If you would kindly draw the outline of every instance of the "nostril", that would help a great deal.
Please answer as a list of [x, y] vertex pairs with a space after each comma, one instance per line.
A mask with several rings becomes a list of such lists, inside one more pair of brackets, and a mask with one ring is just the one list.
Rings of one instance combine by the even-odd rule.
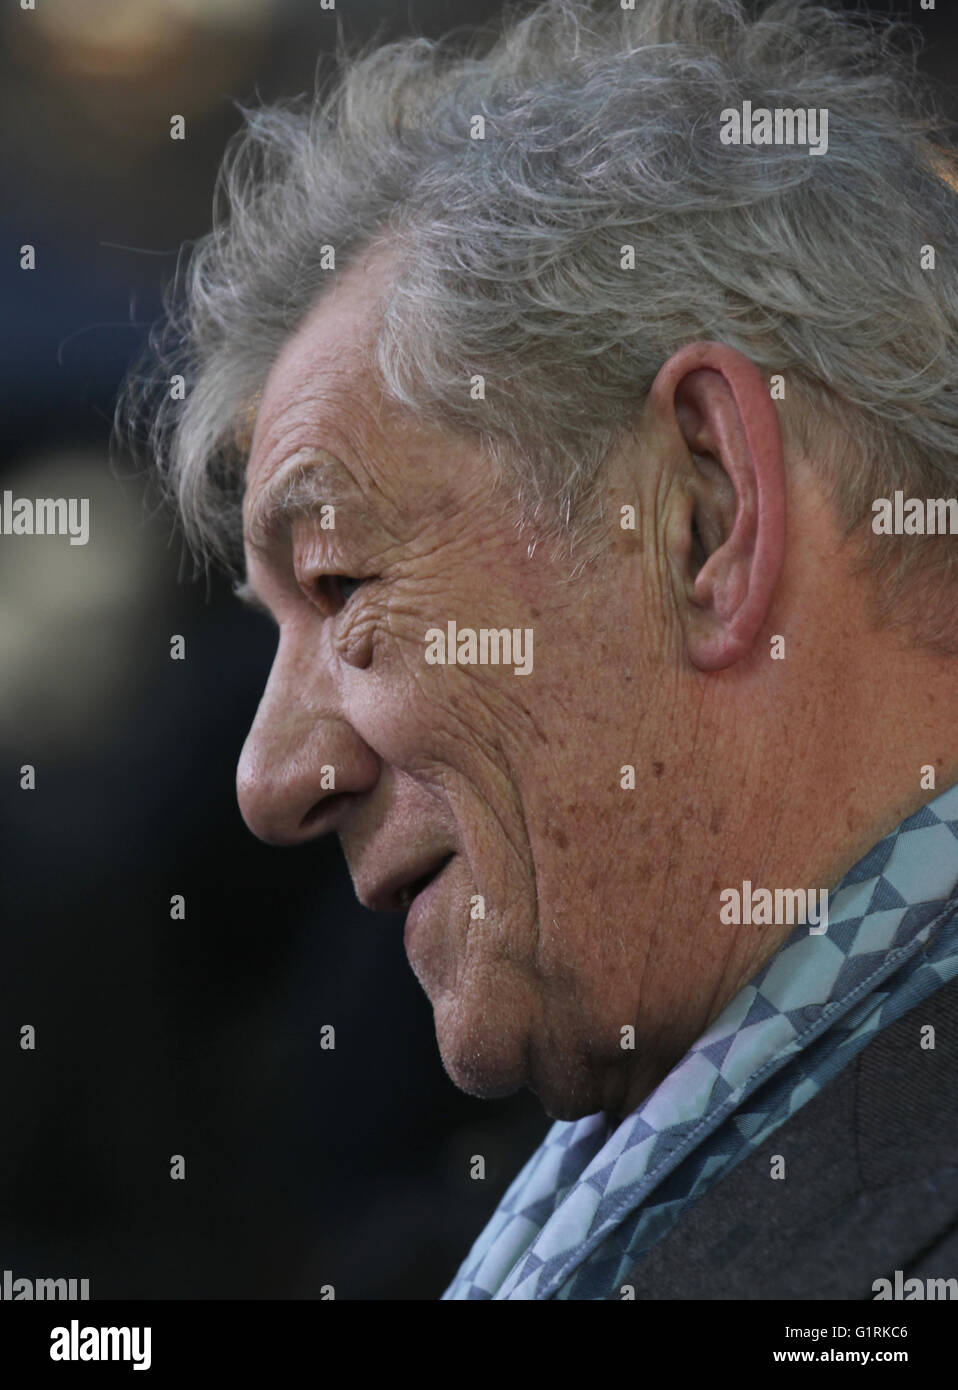
[[300, 832], [312, 831], [323, 821], [332, 818], [336, 813], [340, 805], [349, 793], [337, 792], [331, 792], [330, 794], [314, 804], [302, 819], [299, 826]]

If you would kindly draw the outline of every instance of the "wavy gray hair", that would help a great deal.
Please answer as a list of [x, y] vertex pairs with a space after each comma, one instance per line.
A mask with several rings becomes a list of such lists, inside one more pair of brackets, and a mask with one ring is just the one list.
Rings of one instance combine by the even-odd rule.
[[[234, 562], [243, 482], [242, 419], [281, 347], [330, 281], [329, 247], [340, 269], [363, 248], [384, 239], [397, 255], [378, 334], [377, 365], [385, 392], [424, 419], [479, 441], [539, 529], [573, 535], [604, 459], [634, 420], [661, 364], [682, 344], [702, 337], [727, 343], [788, 384], [779, 408], [788, 452], [802, 451], [822, 477], [859, 564], [877, 570], [876, 599], [886, 620], [908, 624], [920, 641], [956, 653], [958, 559], [954, 537], [872, 537], [871, 501], [894, 492], [947, 496], [958, 482], [958, 262], [958, 193], [936, 95], [917, 73], [914, 30], [793, 0], [777, 0], [753, 19], [738, 0], [635, 0], [635, 10], [577, 0], [549, 0], [524, 16], [510, 12], [497, 32], [435, 42], [416, 37], [340, 58], [337, 78], [309, 97], [250, 111], [227, 151], [218, 181], [212, 230], [181, 265], [168, 296], [166, 324], [151, 337], [149, 368], [132, 373], [119, 415], [150, 441], [196, 554]], [[823, 158], [792, 145], [727, 146], [719, 140], [720, 112], [748, 100], [757, 106], [828, 109], [829, 149]], [[179, 372], [187, 382], [185, 400], [171, 399], [169, 378]], [[921, 249], [938, 248], [937, 269], [921, 269]], [[473, 372], [487, 380], [485, 400], [470, 396]], [[634, 246], [634, 270], [622, 269], [622, 247]]]

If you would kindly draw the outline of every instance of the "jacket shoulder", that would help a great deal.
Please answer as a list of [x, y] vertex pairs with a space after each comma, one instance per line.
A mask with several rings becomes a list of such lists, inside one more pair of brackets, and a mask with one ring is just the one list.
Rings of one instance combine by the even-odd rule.
[[622, 1282], [633, 1285], [636, 1299], [871, 1299], [873, 1281], [928, 1263], [938, 1248], [944, 1253], [950, 1230], [958, 1217], [958, 977], [932, 994], [875, 1037], [833, 1080], [683, 1214], [676, 1226], [636, 1266]]

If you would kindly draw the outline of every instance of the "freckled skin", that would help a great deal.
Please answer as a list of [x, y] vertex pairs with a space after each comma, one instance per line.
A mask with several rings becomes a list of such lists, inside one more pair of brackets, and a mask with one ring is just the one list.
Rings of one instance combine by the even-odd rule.
[[[816, 501], [810, 475], [790, 484], [796, 540], [753, 646], [723, 670], [696, 668], [692, 577], [681, 570], [687, 494], [675, 483], [689, 459], [677, 415], [658, 399], [645, 408], [641, 449], [623, 447], [605, 470], [609, 537], [579, 573], [547, 544], [531, 545], [506, 486], [492, 487], [488, 463], [473, 442], [445, 436], [382, 400], [369, 359], [378, 296], [388, 280], [388, 258], [372, 256], [341, 273], [275, 362], [259, 406], [247, 475], [246, 516], [270, 483], [306, 449], [339, 458], [347, 472], [332, 534], [303, 518], [265, 547], [246, 543], [248, 581], [279, 623], [280, 641], [267, 687], [240, 761], [236, 786], [245, 820], [256, 835], [286, 845], [336, 831], [359, 890], [418, 855], [455, 854], [409, 947], [410, 962], [433, 1006], [439, 1050], [452, 1080], [470, 1093], [494, 1097], [530, 1085], [557, 1119], [633, 1108], [791, 929], [721, 926], [717, 892], [742, 880], [811, 886], [847, 867], [914, 802], [912, 769], [929, 729], [904, 740], [891, 769], [872, 766], [866, 741], [894, 710], [895, 681], [880, 690], [867, 674], [880, 634], [862, 636], [864, 593], [823, 560], [838, 544]], [[532, 628], [535, 666], [529, 677], [500, 666], [427, 665], [424, 632], [452, 619], [461, 627]], [[777, 631], [811, 644], [817, 660], [769, 662], [768, 637]], [[365, 580], [343, 603], [332, 600], [322, 578], [334, 573]], [[935, 745], [958, 776], [955, 736], [941, 717]], [[638, 502], [639, 532], [623, 532], [616, 524], [622, 501]], [[856, 836], [849, 839], [841, 788], [856, 783]], [[954, 669], [924, 665], [921, 674], [954, 694]], [[336, 766], [335, 792], [321, 788], [321, 768]], [[841, 640], [830, 616], [842, 583]], [[837, 666], [860, 677], [858, 687], [832, 680]], [[622, 790], [620, 768], [636, 768], [636, 789]], [[635, 1051], [620, 1048], [623, 1026], [635, 1027]], [[822, 806], [819, 780], [827, 771], [833, 792]], [[475, 894], [484, 898], [485, 919], [470, 917]], [[745, 592], [737, 575], [727, 592]]]

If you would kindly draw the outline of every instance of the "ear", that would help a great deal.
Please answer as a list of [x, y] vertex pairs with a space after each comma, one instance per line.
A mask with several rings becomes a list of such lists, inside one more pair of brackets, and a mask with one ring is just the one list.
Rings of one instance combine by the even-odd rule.
[[766, 379], [746, 356], [720, 343], [693, 343], [678, 351], [661, 369], [652, 388], [650, 401], [675, 448], [675, 464], [682, 485], [672, 491], [667, 545], [690, 658], [701, 670], [724, 669], [743, 659], [753, 647], [765, 623], [784, 562], [786, 493], [781, 431]]

